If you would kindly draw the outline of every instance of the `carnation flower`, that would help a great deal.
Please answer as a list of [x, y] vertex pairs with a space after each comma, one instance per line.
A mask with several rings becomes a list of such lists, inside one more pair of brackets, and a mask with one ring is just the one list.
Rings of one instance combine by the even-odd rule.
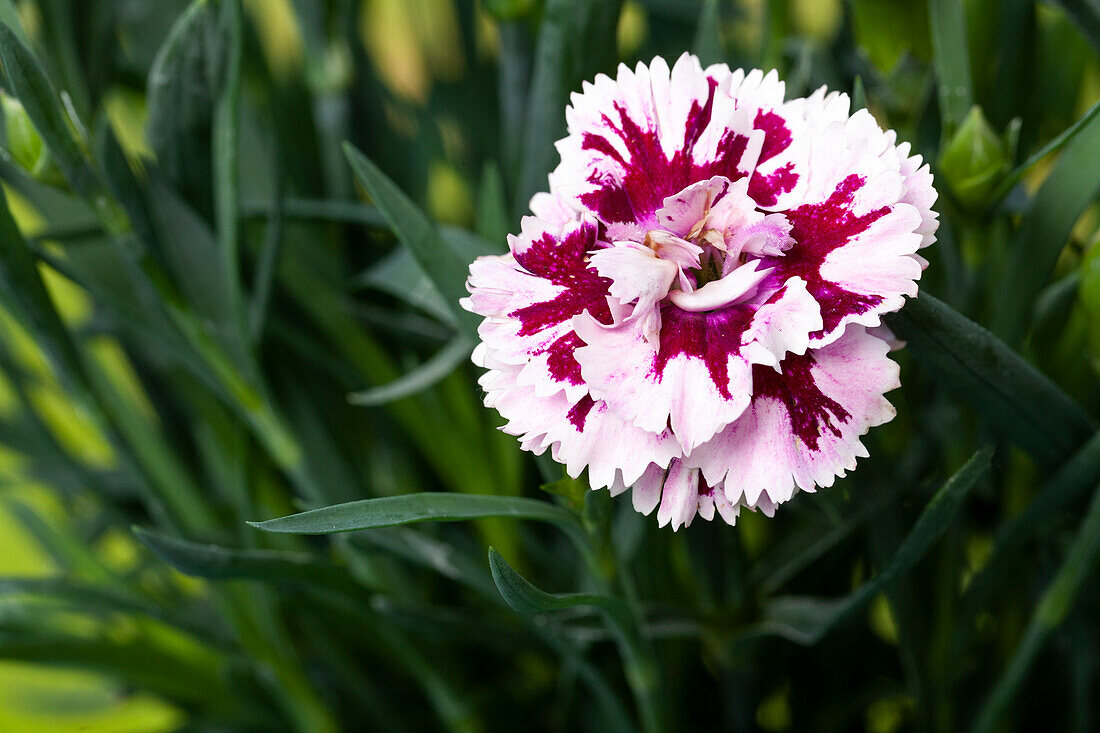
[[718, 515], [732, 525], [742, 507], [771, 514], [797, 491], [827, 487], [868, 454], [859, 437], [895, 415], [884, 393], [900, 385], [881, 318], [915, 294], [925, 261], [916, 252], [934, 241], [936, 195], [928, 168], [864, 109], [850, 115], [847, 95], [821, 91], [788, 102], [776, 73], [731, 71], [725, 64], [702, 69], [696, 57], [684, 54], [670, 71], [663, 58], [584, 85], [566, 111], [569, 135], [556, 144], [562, 160], [550, 177], [550, 193], [536, 194], [507, 255], [480, 258], [472, 264], [464, 307], [484, 317], [473, 361], [487, 370], [481, 379], [486, 404], [498, 410], [525, 450], [550, 452], [574, 478], [587, 468], [590, 485], [618, 494], [632, 487], [634, 507], [675, 528]]

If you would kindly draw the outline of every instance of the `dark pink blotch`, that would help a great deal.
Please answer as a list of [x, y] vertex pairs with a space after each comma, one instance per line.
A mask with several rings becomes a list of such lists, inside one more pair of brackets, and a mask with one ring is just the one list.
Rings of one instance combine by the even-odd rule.
[[748, 143], [748, 136], [728, 130], [719, 142], [715, 159], [703, 165], [694, 164], [692, 157], [694, 147], [711, 121], [716, 81], [711, 78], [709, 92], [705, 102], [696, 101], [688, 114], [683, 141], [671, 160], [663, 152], [656, 130], [641, 129], [620, 103], [615, 104], [617, 121], [605, 114], [602, 119], [606, 127], [622, 140], [629, 155], [629, 160], [625, 159], [607, 137], [595, 132], [585, 132], [582, 137], [582, 149], [595, 152], [617, 163], [622, 169], [622, 175], [592, 173], [588, 181], [601, 187], [597, 190], [581, 195], [579, 200], [605, 222], [634, 222], [644, 227], [655, 224], [655, 214], [666, 198], [694, 183], [720, 174], [734, 181], [745, 175], [738, 167]]
[[880, 296], [854, 293], [822, 277], [820, 269], [828, 254], [847, 243], [851, 238], [865, 231], [876, 221], [891, 210], [886, 206], [857, 217], [851, 210], [854, 194], [865, 184], [865, 179], [853, 173], [845, 178], [826, 201], [818, 204], [806, 204], [786, 212], [785, 215], [792, 226], [791, 235], [796, 244], [781, 257], [766, 258], [776, 269], [772, 277], [782, 281], [794, 276], [800, 276], [806, 281], [808, 290], [821, 307], [824, 328], [811, 336], [818, 337], [833, 330], [846, 315], [863, 313], [883, 302]]
[[589, 395], [585, 395], [575, 404], [571, 408], [567, 414], [567, 418], [577, 431], [581, 432], [584, 430], [587, 418], [595, 403], [594, 399]]
[[753, 365], [753, 385], [754, 399], [771, 398], [782, 403], [788, 412], [793, 432], [812, 450], [818, 449], [820, 439], [827, 430], [837, 437], [843, 435], [839, 426], [852, 417], [840, 404], [823, 393], [816, 385], [811, 368], [816, 363], [810, 351], [800, 356], [790, 355], [780, 363], [781, 374], [768, 366]]
[[729, 357], [740, 353], [742, 335], [750, 323], [753, 313], [751, 309], [741, 305], [703, 313], [685, 311], [667, 302], [662, 307], [662, 325], [658, 352], [654, 358], [650, 374], [660, 378], [668, 364], [674, 357], [682, 354], [700, 360], [706, 365], [709, 375], [722, 397], [730, 400], [728, 365]]
[[[548, 233], [516, 255], [517, 262], [534, 275], [542, 277], [566, 289], [551, 300], [532, 304], [514, 311], [509, 315], [520, 320], [519, 336], [530, 336], [569, 320], [586, 310], [602, 323], [609, 324], [612, 318], [607, 302], [609, 280], [601, 277], [585, 262], [588, 250], [596, 246], [597, 226], [585, 223], [559, 240]], [[582, 384], [580, 367], [574, 356], [575, 349], [584, 344], [571, 332], [532, 352], [532, 354], [547, 354], [550, 374], [555, 380], [572, 384]]]
[[[793, 163], [787, 163], [769, 174], [754, 174], [749, 186], [749, 194], [759, 206], [775, 206], [779, 196], [792, 190], [798, 181], [798, 176], [794, 171]], [[786, 150], [792, 142], [792, 135], [783, 117], [773, 111], [759, 110], [754, 121], [754, 129], [765, 131], [765, 136], [757, 166], [767, 161]]]

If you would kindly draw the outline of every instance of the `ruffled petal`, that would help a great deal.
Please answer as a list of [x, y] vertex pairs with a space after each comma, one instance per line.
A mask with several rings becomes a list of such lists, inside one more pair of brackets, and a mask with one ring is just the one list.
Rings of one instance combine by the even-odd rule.
[[716, 437], [684, 459], [690, 466], [700, 468], [706, 483], [723, 486], [728, 501], [753, 506], [784, 503], [799, 489], [806, 491], [831, 486], [835, 478], [855, 468], [856, 458], [868, 455], [859, 438], [871, 427], [888, 422], [896, 413], [883, 394], [899, 386], [897, 365], [887, 357], [888, 347], [884, 341], [869, 334], [860, 326], [851, 326], [842, 338], [823, 348], [783, 360], [780, 373], [764, 367], [754, 369], [754, 399], [743, 415]]
[[647, 432], [659, 433], [669, 427], [687, 452], [711, 438], [717, 431], [737, 417], [747, 405], [751, 392], [751, 367], [740, 354], [742, 334], [751, 320], [752, 313], [749, 309], [736, 307], [708, 313], [691, 313], [667, 304], [662, 307], [662, 325], [659, 343], [656, 348], [646, 340], [638, 322], [629, 319], [607, 327], [588, 315], [578, 317], [574, 323], [575, 330], [585, 345], [575, 352], [585, 380], [595, 397], [605, 401], [616, 414]]
[[660, 56], [649, 65], [639, 64], [633, 71], [621, 64], [616, 80], [600, 74], [592, 84], [584, 84], [582, 94], [574, 94], [566, 113], [569, 135], [557, 144], [562, 160], [550, 178], [552, 187], [602, 219], [614, 239], [630, 238], [610, 225], [624, 223], [644, 231], [656, 225], [656, 213], [665, 198], [695, 182], [718, 174], [735, 181], [752, 173], [764, 135], [753, 128], [749, 113], [737, 110], [729, 94], [717, 92], [717, 82], [705, 74], [696, 58], [685, 53], [671, 70]]
[[511, 254], [478, 258], [471, 266], [468, 288], [472, 294], [461, 302], [463, 307], [485, 317], [478, 334], [498, 362], [519, 367], [518, 383], [534, 387], [538, 394], [548, 395], [564, 389], [572, 403], [588, 392], [573, 353], [580, 344], [571, 326], [572, 318], [583, 311], [609, 324], [615, 316], [607, 299], [610, 281], [601, 277], [588, 263], [588, 250], [597, 247], [597, 225], [590, 219], [574, 218], [558, 226], [535, 217], [526, 217], [520, 236], [510, 238]]

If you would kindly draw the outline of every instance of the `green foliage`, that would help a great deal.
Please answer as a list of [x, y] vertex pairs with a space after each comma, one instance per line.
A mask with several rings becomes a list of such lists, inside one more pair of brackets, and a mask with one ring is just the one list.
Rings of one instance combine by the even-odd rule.
[[[0, 0], [0, 183], [0, 727], [4, 730], [511, 730], [756, 730], [1093, 730], [1097, 721], [1100, 500], [1100, 217], [1100, 16], [1089, 0], [744, 2], [740, 0], [193, 0]], [[847, 93], [934, 165], [941, 225], [919, 296], [888, 322], [905, 343], [896, 420], [864, 437], [870, 456], [831, 488], [798, 496], [771, 519], [749, 514], [735, 528], [700, 521], [674, 535], [546, 459], [531, 460], [483, 406], [471, 364], [478, 320], [458, 306], [472, 259], [501, 251], [554, 162], [569, 93], [599, 72], [692, 49], [709, 62], [778, 66], [792, 97], [824, 85]]]

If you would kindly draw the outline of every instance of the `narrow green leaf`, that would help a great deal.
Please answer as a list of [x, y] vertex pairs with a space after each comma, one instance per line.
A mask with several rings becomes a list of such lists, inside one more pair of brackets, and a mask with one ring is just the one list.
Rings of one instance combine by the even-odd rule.
[[624, 603], [619, 599], [604, 595], [592, 593], [577, 593], [555, 594], [548, 593], [536, 587], [508, 565], [495, 549], [489, 548], [489, 563], [494, 581], [501, 595], [511, 608], [522, 614], [534, 614], [580, 607], [589, 607], [602, 610], [620, 618], [626, 618], [629, 613]]
[[156, 155], [159, 167], [178, 188], [186, 200], [206, 217], [212, 213], [211, 183], [213, 172], [213, 131], [212, 118], [216, 102], [212, 84], [218, 77], [216, 59], [210, 44], [218, 35], [211, 30], [214, 23], [212, 4], [203, 0], [195, 0], [175, 23], [153, 62], [147, 82], [148, 117], [146, 129], [150, 146]]
[[249, 337], [254, 345], [262, 339], [272, 289], [282, 246], [285, 215], [284, 200], [280, 173], [280, 181], [267, 225], [254, 279], [249, 307], [248, 320]]
[[0, 22], [9, 27], [24, 45], [29, 46], [29, 41], [24, 30], [17, 10], [13, 0], [0, 0]]
[[960, 124], [973, 105], [973, 97], [969, 55], [967, 44], [966, 15], [962, 0], [929, 0], [930, 26], [942, 119], [949, 131]]
[[[998, 529], [988, 558], [967, 586], [963, 598], [963, 615], [971, 619], [987, 606], [988, 597], [1004, 580], [1014, 567], [1013, 562], [1019, 550], [1029, 538], [1037, 535], [1087, 491], [1091, 487], [1100, 482], [1100, 433], [1097, 433], [1082, 447], [1047, 481], [1022, 512], [1015, 515]], [[964, 630], [971, 628], [966, 624], [960, 624], [959, 629]]]
[[633, 692], [644, 729], [649, 732], [663, 730], [663, 708], [658, 681], [659, 673], [651, 646], [641, 635], [631, 609], [622, 599], [595, 593], [578, 593], [552, 594], [539, 589], [510, 567], [496, 550], [490, 546], [488, 553], [490, 567], [496, 586], [508, 605], [520, 614], [536, 614], [573, 608], [590, 607], [602, 611], [622, 657], [628, 682]]
[[239, 331], [239, 338], [244, 341], [245, 327], [240, 273], [238, 236], [239, 176], [239, 139], [241, 87], [242, 26], [241, 0], [222, 0], [219, 21], [219, 33], [224, 39], [220, 86], [213, 108], [212, 129], [213, 181], [216, 226], [217, 230], [219, 259], [227, 288], [233, 320]]
[[1054, 4], [1061, 6], [1070, 17], [1097, 52], [1100, 53], [1100, 8], [1091, 0], [1053, 0]]
[[940, 489], [926, 506], [918, 520], [898, 549], [889, 566], [885, 568], [873, 579], [863, 584], [849, 595], [838, 599], [826, 599], [802, 597], [780, 597], [768, 603], [764, 610], [765, 620], [749, 634], [772, 634], [781, 636], [801, 645], [814, 645], [840, 622], [857, 612], [896, 579], [910, 570], [947, 530], [970, 490], [988, 469], [993, 451], [991, 446], [985, 446], [975, 453]]
[[319, 561], [309, 554], [269, 550], [238, 550], [210, 544], [200, 544], [172, 537], [139, 527], [132, 527], [134, 534], [142, 543], [173, 567], [186, 575], [219, 580], [255, 580], [263, 582], [286, 582], [338, 592], [354, 599], [363, 600], [366, 596], [363, 588], [357, 584], [347, 571], [334, 565]]
[[491, 242], [500, 244], [502, 250], [510, 227], [506, 204], [504, 187], [499, 168], [492, 162], [485, 162], [478, 191], [477, 208], [477, 229], [479, 234]]
[[1091, 117], [1068, 140], [1055, 166], [1029, 204], [1013, 244], [1014, 252], [1027, 254], [1011, 258], [1006, 278], [997, 287], [1000, 297], [992, 322], [992, 330], [1011, 344], [1016, 344], [1023, 338], [1029, 326], [1035, 299], [1048, 282], [1077, 221], [1087, 206], [1094, 202], [1100, 190], [1100, 166], [1082, 165], [1082, 161], [1100, 160], [1100, 115], [1090, 110]]
[[353, 171], [370, 196], [372, 201], [386, 218], [400, 241], [409, 251], [442, 296], [449, 310], [467, 333], [475, 334], [479, 318], [459, 308], [458, 301], [466, 296], [465, 284], [468, 268], [453, 251], [445, 245], [435, 227], [405, 194], [372, 162], [350, 144], [345, 144], [345, 152]]
[[1061, 625], [1076, 603], [1078, 597], [1087, 580], [1094, 574], [1100, 555], [1100, 486], [1095, 491], [1090, 507], [1075, 536], [1064, 561], [1054, 579], [1047, 587], [1035, 609], [1022, 639], [1005, 670], [979, 712], [972, 733], [987, 733], [995, 729], [998, 721], [1023, 684], [1028, 670], [1050, 634]]
[[856, 75], [853, 84], [853, 90], [851, 100], [851, 108], [853, 112], [866, 108], [866, 94], [865, 85], [861, 75]]
[[704, 67], [725, 61], [721, 38], [719, 34], [720, 28], [721, 13], [719, 0], [704, 0], [700, 9], [693, 46], [693, 51], [699, 58]]
[[0, 24], [0, 55], [12, 92], [22, 103], [28, 115], [72, 189], [89, 201], [96, 200], [102, 195], [103, 187], [76, 140], [66, 114], [57, 95], [42, 67], [12, 29], [7, 24]]
[[565, 510], [547, 502], [527, 498], [444, 493], [440, 492], [368, 499], [325, 507], [266, 521], [248, 523], [259, 529], [271, 532], [299, 534], [325, 534], [402, 525], [425, 521], [459, 521], [491, 517], [506, 517], [553, 523], [573, 536], [580, 530], [577, 520]]
[[442, 349], [422, 364], [393, 381], [384, 385], [348, 395], [348, 402], [360, 406], [374, 406], [410, 396], [431, 387], [453, 372], [458, 366], [467, 360], [473, 349], [473, 343], [463, 335], [455, 338]]
[[556, 152], [553, 143], [565, 132], [564, 103], [568, 91], [566, 78], [567, 64], [573, 14], [581, 3], [570, 0], [547, 0], [540, 25], [530, 89], [528, 96], [520, 159], [520, 171], [513, 208], [516, 219], [526, 210], [530, 199], [535, 193], [547, 189], [547, 175], [555, 166]]
[[1002, 199], [1021, 179], [1027, 172], [1047, 156], [1057, 151], [1072, 140], [1079, 133], [1089, 125], [1100, 112], [1100, 101], [1094, 104], [1077, 120], [1069, 127], [1030, 156], [1026, 160], [1005, 176], [991, 197], [991, 202], [995, 203]]
[[1056, 465], [1066, 458], [1094, 432], [1091, 419], [1069, 396], [992, 334], [926, 293], [909, 301], [903, 310], [890, 318], [889, 323], [919, 363], [945, 382], [947, 386], [969, 402], [989, 424], [1045, 464]]

